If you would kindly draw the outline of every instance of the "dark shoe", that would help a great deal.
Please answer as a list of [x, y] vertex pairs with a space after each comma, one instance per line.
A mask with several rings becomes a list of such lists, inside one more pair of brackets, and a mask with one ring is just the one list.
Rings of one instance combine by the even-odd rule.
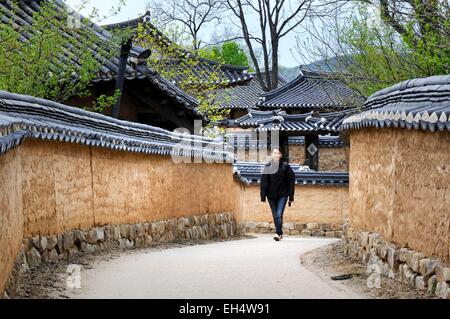
[[280, 239], [279, 235], [275, 235], [274, 240], [276, 241], [280, 241]]

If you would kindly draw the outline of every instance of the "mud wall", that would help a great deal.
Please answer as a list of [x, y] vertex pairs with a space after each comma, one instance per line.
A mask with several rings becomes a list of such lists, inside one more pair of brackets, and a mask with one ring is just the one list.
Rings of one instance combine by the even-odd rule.
[[[346, 157], [346, 147], [321, 147], [320, 150], [319, 171], [338, 172], [348, 172], [349, 168], [348, 161]], [[290, 145], [290, 156], [292, 163], [299, 164], [303, 164], [305, 160], [305, 147], [297, 145]]]
[[350, 222], [355, 229], [380, 233], [387, 240], [402, 246], [406, 246], [448, 262], [450, 262], [450, 134], [443, 132], [437, 133], [389, 129], [385, 130], [370, 129], [351, 132], [351, 145], [350, 168], [351, 173], [350, 198]]
[[21, 194], [22, 194], [22, 186], [20, 182], [20, 164], [18, 150], [9, 152], [7, 155], [0, 157], [0, 184], [1, 188], [0, 197], [0, 292], [2, 292], [13, 268], [15, 259], [21, 245], [23, 230], [23, 220]]
[[87, 230], [96, 227], [108, 225], [133, 224], [197, 215], [233, 212], [236, 208], [235, 191], [236, 185], [233, 177], [231, 164], [175, 164], [170, 157], [152, 156], [121, 152], [66, 143], [35, 141], [27, 141], [14, 151], [0, 157], [0, 178], [1, 184], [0, 201], [0, 293], [4, 289], [6, 281], [12, 268], [23, 238], [28, 238], [38, 235], [58, 235], [74, 229]]
[[[284, 222], [305, 224], [310, 223], [343, 224], [345, 219], [348, 214], [348, 187], [319, 186], [296, 186], [295, 203], [291, 208], [287, 207], [284, 217]], [[260, 201], [260, 190], [259, 186], [241, 186], [240, 195], [240, 210], [236, 217], [237, 222], [273, 222], [272, 214], [269, 205]]]

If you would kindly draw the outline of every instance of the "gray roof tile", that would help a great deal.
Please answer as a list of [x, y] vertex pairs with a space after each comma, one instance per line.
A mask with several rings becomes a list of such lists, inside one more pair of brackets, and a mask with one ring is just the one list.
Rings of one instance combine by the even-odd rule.
[[[253, 75], [248, 73], [248, 67], [243, 67], [218, 63], [218, 62], [202, 58], [198, 58], [199, 63], [195, 65], [195, 73], [202, 79], [199, 81], [210, 83], [210, 76], [212, 72], [216, 72], [219, 78], [218, 83], [228, 86], [229, 85], [237, 85], [244, 84], [253, 78]], [[150, 16], [148, 12], [144, 15], [135, 19], [102, 26], [106, 29], [112, 31], [116, 30], [133, 29], [137, 28], [140, 24], [144, 24], [150, 30], [151, 34], [155, 34], [161, 38], [167, 43], [169, 44], [173, 42], [169, 39], [153, 25], [150, 22]], [[177, 73], [176, 71], [177, 76], [169, 79], [178, 83], [186, 79], [185, 78], [182, 73]], [[180, 48], [178, 54], [183, 55], [190, 54], [185, 50]], [[171, 62], [167, 67], [170, 68], [174, 68], [178, 65]]]
[[[249, 81], [244, 85], [234, 86], [218, 90], [217, 98], [222, 101], [221, 107], [225, 109], [249, 109], [255, 107], [256, 104], [260, 96], [265, 93], [265, 92], [259, 81], [256, 77], [256, 73], [252, 73], [253, 79]], [[279, 76], [279, 86], [284, 86], [287, 82], [280, 73]], [[264, 72], [263, 75], [264, 78]]]
[[294, 80], [281, 87], [276, 90], [263, 94], [257, 103], [257, 106], [265, 108], [276, 108], [323, 109], [338, 109], [353, 108], [363, 104], [364, 100], [357, 92], [349, 87], [332, 74], [320, 73], [302, 70], [300, 75]]
[[[322, 172], [308, 171], [301, 171], [299, 165], [291, 165], [296, 175], [296, 185], [310, 185], [333, 186], [339, 186], [348, 187], [349, 183], [349, 173]], [[261, 183], [262, 174], [265, 164], [244, 162], [234, 163], [234, 173], [241, 182], [247, 185], [257, 185]]]
[[233, 122], [237, 125], [243, 128], [248, 128], [253, 127], [260, 131], [271, 131], [276, 130], [290, 132], [307, 132], [332, 133], [338, 132], [344, 119], [359, 112], [357, 109], [346, 109], [339, 112], [323, 113], [312, 112], [304, 114], [288, 114], [284, 111], [280, 110], [268, 111], [249, 110], [248, 114]]
[[[88, 28], [89, 32], [96, 36], [96, 41], [90, 49], [101, 66], [96, 76], [93, 81], [96, 82], [115, 80], [119, 69], [119, 62], [120, 48], [113, 40], [111, 34], [98, 25], [91, 23]], [[146, 80], [155, 87], [185, 106], [194, 113], [197, 113], [195, 109], [198, 105], [198, 101], [193, 97], [180, 89], [170, 81], [164, 78], [146, 65], [135, 65], [129, 60], [126, 70], [125, 77], [129, 80], [137, 79]], [[19, 26], [24, 27], [30, 26], [33, 22], [33, 14], [42, 10], [41, 1], [18, 1], [18, 10], [12, 10], [12, 0], [0, 1], [0, 13], [3, 23], [13, 23]], [[63, 17], [75, 12], [61, 0], [48, 0], [45, 2], [54, 4], [55, 9]], [[137, 46], [133, 46], [130, 53], [130, 57], [139, 57], [148, 51]], [[112, 56], [107, 56], [103, 54], [101, 48], [105, 48], [105, 42], [116, 51]], [[59, 57], [63, 63], [72, 63], [77, 65], [77, 61], [73, 60], [69, 61], [64, 57]], [[22, 27], [22, 37], [25, 42], [30, 37], [29, 33], [25, 32]], [[67, 37], [78, 38], [75, 33], [67, 34]], [[70, 50], [69, 46], [66, 50]]]
[[164, 155], [184, 154], [188, 156], [222, 160], [232, 160], [234, 155], [228, 152], [226, 145], [211, 139], [203, 139], [197, 136], [176, 134], [162, 129], [146, 125], [118, 120], [99, 114], [41, 99], [28, 96], [18, 95], [0, 91], [0, 154], [4, 154], [19, 145], [26, 139], [50, 140], [80, 144], [130, 152]]
[[450, 75], [446, 75], [405, 81], [389, 88], [379, 91], [369, 98], [362, 113], [353, 115], [345, 120], [342, 126], [342, 130], [358, 129], [367, 127], [386, 128], [401, 128], [433, 131], [450, 131]]

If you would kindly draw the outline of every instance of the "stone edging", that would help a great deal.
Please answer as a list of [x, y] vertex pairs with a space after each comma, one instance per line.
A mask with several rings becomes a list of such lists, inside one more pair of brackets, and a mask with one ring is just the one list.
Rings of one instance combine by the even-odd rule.
[[417, 289], [426, 291], [444, 299], [450, 299], [450, 268], [436, 259], [430, 258], [419, 252], [407, 248], [403, 248], [391, 243], [385, 241], [381, 235], [375, 233], [365, 232], [345, 227], [342, 245], [343, 253], [351, 258], [370, 266], [376, 267], [382, 275], [407, 283]]
[[16, 258], [15, 264], [6, 286], [3, 298], [13, 298], [22, 276], [33, 268], [37, 268], [43, 264], [56, 263], [61, 260], [68, 260], [80, 254], [107, 251], [113, 248], [129, 249], [150, 247], [162, 243], [169, 243], [178, 241], [224, 239], [240, 235], [242, 231], [235, 222], [233, 212], [213, 215], [203, 215], [145, 223], [129, 225], [106, 226], [87, 230], [73, 230], [60, 235], [40, 236], [24, 239], [19, 253]]
[[[313, 223], [304, 224], [300, 223], [283, 223], [283, 229], [286, 235], [297, 236], [299, 235], [309, 237], [315, 237], [342, 238], [343, 232], [343, 227], [344, 226], [340, 225]], [[267, 222], [241, 222], [240, 227], [244, 229], [246, 233], [256, 233], [269, 234], [275, 232], [275, 224]]]

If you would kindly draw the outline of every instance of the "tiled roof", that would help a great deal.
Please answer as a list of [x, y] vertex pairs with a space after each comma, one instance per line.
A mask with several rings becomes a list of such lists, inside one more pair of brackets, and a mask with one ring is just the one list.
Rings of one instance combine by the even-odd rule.
[[[225, 86], [232, 85], [239, 85], [244, 84], [253, 78], [253, 75], [248, 73], [248, 67], [236, 66], [218, 63], [218, 62], [198, 57], [197, 58], [199, 62], [196, 66], [195, 72], [201, 79], [201, 83], [192, 83], [195, 84], [210, 83], [210, 76], [212, 72], [220, 78], [216, 80], [215, 79], [214, 84], [220, 84]], [[155, 32], [158, 37], [163, 38], [166, 43], [170, 44], [172, 41], [170, 40], [158, 30], [155, 26], [150, 23], [150, 15], [148, 11], [144, 16], [134, 19], [118, 23], [102, 26], [106, 29], [111, 31], [129, 29], [131, 30], [137, 28], [141, 24], [145, 24], [150, 30]], [[170, 79], [178, 83], [184, 80], [184, 73], [180, 72], [173, 72], [178, 75]], [[188, 52], [180, 48], [179, 54], [189, 54]], [[167, 67], [177, 68], [177, 64], [170, 63]]]
[[[251, 132], [236, 132], [234, 133], [228, 133], [226, 136], [226, 140], [229, 145], [234, 149], [252, 149], [265, 148], [270, 147], [269, 141], [264, 139], [258, 140], [255, 135], [253, 137]], [[335, 148], [344, 147], [344, 143], [339, 136], [319, 136], [319, 146], [323, 148]], [[293, 136], [289, 138], [289, 145], [305, 146], [305, 136]]]
[[[217, 96], [222, 102], [221, 107], [225, 109], [249, 109], [255, 107], [256, 104], [260, 96], [265, 93], [265, 92], [258, 79], [257, 78], [255, 73], [252, 73], [253, 79], [249, 81], [244, 85], [234, 86], [227, 88], [220, 89]], [[279, 80], [278, 87], [285, 85], [287, 82], [280, 73], [279, 76]], [[264, 72], [263, 77], [264, 79]]]
[[363, 104], [364, 100], [357, 92], [350, 88], [341, 81], [333, 74], [319, 73], [303, 70], [300, 75], [296, 79], [277, 89], [262, 95], [256, 105], [265, 108], [278, 108], [317, 109], [343, 109], [356, 107]]
[[[343, 142], [339, 136], [319, 136], [319, 146], [323, 148], [337, 148], [344, 147], [345, 145], [344, 140]], [[297, 137], [289, 137], [289, 142], [291, 145], [295, 145], [304, 146], [305, 144], [305, 137], [303, 136], [299, 136]]]
[[[164, 155], [183, 154], [187, 156], [191, 156], [222, 160], [223, 159], [232, 160], [234, 155], [226, 151], [226, 145], [210, 139], [202, 139], [196, 136], [182, 135], [146, 125], [118, 120], [99, 114], [45, 100], [27, 96], [13, 94], [0, 91], [0, 154], [4, 154], [19, 145], [26, 139], [35, 139], [68, 142], [129, 152]], [[205, 145], [212, 145], [206, 149]]]
[[[140, 60], [140, 58], [148, 56], [149, 51], [137, 46], [132, 46], [129, 59], [125, 73], [125, 78], [129, 80], [137, 79], [146, 80], [152, 85], [196, 113], [195, 109], [198, 105], [198, 101], [193, 97], [181, 90], [175, 85], [144, 64], [131, 62]], [[96, 24], [91, 23], [88, 27], [87, 30], [95, 35], [98, 42], [94, 43], [90, 49], [96, 59], [102, 65], [93, 82], [109, 81], [115, 80], [118, 74], [119, 66], [120, 49], [118, 45], [114, 43], [112, 34]], [[42, 1], [31, 0], [17, 2], [19, 10], [14, 10], [12, 6], [13, 0], [0, 1], [0, 15], [1, 23], [9, 24], [13, 24], [22, 29], [32, 25], [33, 21], [33, 14], [42, 10]], [[72, 15], [80, 16], [60, 0], [46, 0], [45, 3], [51, 3], [62, 18]], [[102, 53], [106, 43], [114, 48], [116, 52], [110, 57]], [[22, 40], [26, 41], [29, 37], [28, 32], [21, 32]], [[78, 40], [79, 36], [74, 29], [72, 34], [66, 35]], [[72, 59], [72, 64], [77, 65], [77, 61]], [[72, 50], [69, 45], [66, 50]]]
[[358, 109], [346, 109], [342, 111], [330, 113], [320, 113], [312, 112], [304, 114], [288, 114], [284, 111], [280, 110], [268, 111], [249, 110], [248, 114], [235, 121], [234, 124], [244, 128], [254, 127], [259, 131], [271, 131], [276, 130], [290, 132], [323, 132], [334, 133], [339, 131], [341, 125], [344, 119], [358, 112]]
[[[322, 172], [308, 171], [301, 171], [299, 165], [291, 165], [296, 175], [296, 185], [309, 185], [332, 186], [349, 186], [349, 173]], [[247, 185], [257, 185], [261, 183], [262, 174], [265, 164], [244, 162], [241, 162], [234, 164], [234, 173], [241, 182]]]
[[406, 81], [381, 91], [370, 97], [366, 104], [367, 111], [352, 116], [345, 120], [342, 126], [342, 130], [358, 129], [367, 127], [384, 128], [400, 128], [435, 131], [450, 131], [450, 75], [444, 76], [437, 76]]

